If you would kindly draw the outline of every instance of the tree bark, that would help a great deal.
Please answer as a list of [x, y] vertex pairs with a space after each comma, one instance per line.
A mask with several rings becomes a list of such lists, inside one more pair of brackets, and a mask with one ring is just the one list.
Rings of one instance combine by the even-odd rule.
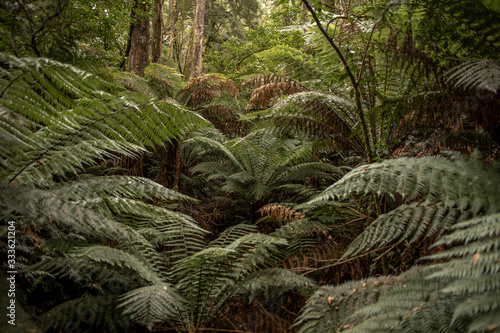
[[154, 0], [153, 7], [154, 12], [154, 16], [152, 26], [152, 32], [153, 38], [152, 37], [151, 63], [160, 63], [162, 55], [162, 47], [163, 25], [163, 6], [164, 0]]
[[193, 49], [191, 59], [191, 64], [189, 72], [189, 78], [196, 78], [201, 74], [202, 62], [203, 38], [204, 32], [205, 10], [206, 0], [197, 0], [196, 6], [196, 10], [195, 19], [193, 30]]
[[149, 61], [150, 25], [149, 19], [147, 16], [148, 9], [146, 3], [140, 0], [136, 0], [132, 14], [132, 18], [134, 23], [131, 29], [130, 40], [129, 62], [128, 71], [143, 77], [145, 68], [149, 65]]

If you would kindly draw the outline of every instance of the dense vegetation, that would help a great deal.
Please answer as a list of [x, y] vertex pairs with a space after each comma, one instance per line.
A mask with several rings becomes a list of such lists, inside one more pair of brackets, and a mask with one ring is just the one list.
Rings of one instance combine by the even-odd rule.
[[[500, 332], [500, 97], [500, 2], [493, 0], [249, 0], [237, 1], [215, 0], [94, 0], [6, 0], [0, 6], [0, 190], [2, 309], [15, 301], [15, 320], [2, 314], [1, 331], [26, 332]], [[15, 297], [8, 289], [15, 275]]]

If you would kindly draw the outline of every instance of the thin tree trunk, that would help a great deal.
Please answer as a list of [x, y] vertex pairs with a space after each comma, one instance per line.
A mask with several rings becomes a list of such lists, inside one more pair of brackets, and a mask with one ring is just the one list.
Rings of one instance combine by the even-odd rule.
[[170, 13], [169, 17], [170, 27], [171, 38], [170, 42], [171, 50], [171, 58], [177, 65], [179, 73], [182, 73], [182, 69], [180, 57], [180, 49], [178, 39], [177, 28], [177, 24], [179, 13], [177, 7], [177, 0], [170, 0]]
[[132, 18], [135, 22], [131, 30], [129, 61], [128, 71], [135, 73], [136, 75], [143, 76], [145, 68], [149, 65], [149, 61], [150, 25], [149, 19], [146, 15], [148, 9], [146, 3], [140, 0], [136, 0], [133, 12]]
[[191, 59], [191, 64], [189, 74], [189, 78], [194, 78], [198, 77], [201, 73], [202, 62], [203, 40], [204, 28], [205, 14], [205, 10], [206, 0], [197, 0], [196, 6], [196, 10], [194, 26], [193, 41], [193, 51]]
[[154, 63], [161, 63], [162, 49], [163, 23], [163, 6], [164, 0], [154, 0], [153, 7], [154, 11], [154, 15], [152, 27], [152, 36], [153, 34], [152, 43], [152, 47], [151, 54], [152, 52], [151, 61]]
[[[373, 162], [372, 149], [370, 139], [370, 134], [364, 114], [361, 100], [360, 83], [361, 73], [357, 79], [343, 54], [338, 46], [326, 31], [308, 0], [302, 0], [303, 3], [308, 9], [316, 23], [318, 28], [338, 55], [349, 77], [355, 96], [356, 111], [360, 121], [363, 134], [366, 156], [369, 163]], [[368, 43], [367, 45], [366, 51], [368, 48]]]

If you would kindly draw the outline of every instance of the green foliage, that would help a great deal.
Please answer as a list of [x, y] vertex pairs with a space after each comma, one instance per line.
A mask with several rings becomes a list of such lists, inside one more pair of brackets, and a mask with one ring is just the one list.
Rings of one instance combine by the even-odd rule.
[[299, 182], [308, 177], [316, 176], [331, 177], [340, 170], [326, 163], [310, 163], [314, 146], [310, 143], [302, 143], [296, 140], [285, 139], [281, 140], [269, 135], [251, 135], [244, 138], [236, 139], [228, 141], [224, 144], [208, 138], [197, 137], [186, 140], [183, 144], [183, 149], [186, 155], [191, 156], [195, 150], [200, 151], [198, 157], [201, 161], [191, 168], [191, 172], [198, 173], [208, 181], [218, 183], [222, 192], [234, 195], [238, 199], [249, 204], [253, 204], [270, 199], [274, 191], [280, 191], [280, 186], [294, 182]]
[[117, 298], [113, 296], [86, 296], [62, 304], [44, 314], [39, 318], [38, 323], [43, 330], [47, 331], [51, 329], [55, 329], [61, 331], [77, 330], [81, 322], [87, 322], [89, 328], [94, 330], [106, 328], [110, 332], [121, 332], [129, 327], [130, 321], [125, 317], [113, 310], [118, 304]]
[[264, 120], [253, 129], [256, 131], [261, 130], [265, 133], [280, 133], [294, 137], [303, 138], [332, 140], [338, 148], [347, 152], [352, 151], [359, 154], [364, 150], [360, 139], [354, 132], [354, 127], [356, 123], [353, 113], [353, 106], [350, 101], [334, 95], [315, 92], [303, 92], [291, 95], [280, 101], [266, 111], [248, 115], [249, 118], [256, 118]]
[[356, 311], [352, 316], [364, 318], [361, 323], [347, 332], [376, 331], [405, 331], [417, 329], [424, 332], [433, 331], [457, 331], [478, 332], [493, 331], [500, 326], [498, 305], [499, 271], [498, 263], [494, 262], [498, 256], [498, 247], [492, 244], [498, 243], [500, 219], [498, 214], [489, 215], [468, 220], [453, 226], [451, 233], [435, 243], [436, 246], [446, 244], [452, 248], [427, 257], [427, 259], [450, 259], [442, 263], [435, 263], [421, 270], [419, 274], [405, 278], [375, 304]]
[[418, 159], [402, 158], [358, 167], [348, 173], [339, 181], [326, 189], [308, 203], [317, 205], [329, 199], [345, 199], [353, 195], [374, 193], [378, 195], [388, 195], [393, 198], [400, 196], [406, 200], [404, 204], [385, 214], [380, 215], [350, 246], [344, 256], [357, 254], [377, 246], [379, 248], [394, 242], [414, 242], [447, 231], [456, 222], [474, 215], [485, 213], [490, 214], [498, 211], [497, 203], [500, 193], [496, 185], [500, 180], [498, 176], [498, 167], [496, 163], [487, 168], [483, 166], [481, 158], [477, 153], [469, 160], [457, 154], [450, 154], [449, 158], [439, 157], [425, 157]]
[[67, 62], [77, 63], [84, 59], [117, 62], [120, 58], [119, 53], [126, 42], [126, 36], [130, 21], [130, 10], [132, 6], [132, 2], [128, 0], [120, 3], [116, 3], [105, 0], [89, 2], [74, 0], [61, 0], [53, 1], [37, 0], [27, 3], [12, 1], [7, 1], [0, 6], [0, 14], [2, 18], [0, 26], [2, 33], [0, 39], [0, 49], [18, 57], [33, 56], [43, 56]]
[[206, 68], [210, 72], [218, 72], [227, 75], [236, 76], [249, 75], [257, 73], [261, 73], [268, 70], [269, 64], [258, 56], [259, 52], [283, 45], [297, 52], [304, 47], [304, 42], [303, 32], [296, 30], [282, 30], [278, 27], [267, 24], [259, 26], [252, 30], [248, 31], [246, 38], [242, 40], [235, 37], [230, 37], [218, 46], [208, 51], [205, 57]]
[[177, 105], [165, 102], [153, 102], [138, 95], [129, 95], [118, 87], [75, 67], [46, 59], [24, 58], [20, 59], [1, 54], [2, 69], [0, 78], [2, 86], [0, 102], [4, 110], [0, 125], [2, 130], [0, 154], [4, 167], [0, 175], [2, 179], [16, 180], [25, 183], [50, 183], [52, 176], [73, 174], [85, 167], [96, 164], [97, 159], [108, 158], [122, 154], [133, 158], [156, 144], [162, 144], [195, 128], [209, 125], [204, 120], [192, 112]]
[[352, 313], [359, 308], [368, 306], [378, 301], [380, 297], [388, 292], [392, 288], [394, 284], [400, 281], [401, 277], [380, 277], [378, 278], [371, 278], [360, 281], [350, 281], [338, 286], [321, 286], [308, 300], [301, 313], [297, 319], [294, 325], [300, 327], [298, 331], [302, 333], [311, 332], [316, 332], [341, 331], [352, 326], [360, 321], [352, 317]]
[[151, 330], [155, 323], [163, 322], [169, 319], [176, 318], [179, 311], [186, 306], [186, 302], [173, 286], [166, 284], [164, 285], [156, 285], [139, 288], [125, 294], [120, 297], [120, 303], [119, 308], [124, 308], [122, 315], [127, 315], [130, 319], [139, 323]]

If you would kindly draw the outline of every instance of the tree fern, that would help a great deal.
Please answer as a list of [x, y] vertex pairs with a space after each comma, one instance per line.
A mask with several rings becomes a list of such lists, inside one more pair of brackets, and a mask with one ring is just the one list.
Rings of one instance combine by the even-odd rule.
[[[274, 191], [278, 190], [279, 186], [294, 182], [301, 182], [308, 177], [334, 177], [333, 173], [341, 173], [341, 170], [322, 162], [313, 162], [313, 143], [302, 143], [297, 140], [285, 139], [281, 140], [269, 134], [267, 135], [252, 135], [228, 141], [224, 144], [218, 141], [202, 137], [188, 139], [183, 144], [185, 151], [191, 155], [194, 150], [198, 151], [197, 164], [191, 168], [191, 172], [199, 174], [210, 181], [220, 184], [220, 190], [235, 195], [241, 200], [254, 203], [269, 198]], [[201, 145], [205, 149], [200, 149]]]
[[[426, 157], [418, 159], [400, 158], [358, 167], [347, 174], [341, 180], [324, 190], [321, 194], [309, 201], [309, 204], [317, 205], [331, 198], [344, 199], [354, 194], [374, 193], [378, 195], [401, 196], [405, 199], [406, 203], [391, 211], [378, 217], [350, 246], [345, 255], [357, 254], [375, 247], [382, 247], [387, 244], [405, 241], [414, 242], [420, 239], [445, 232], [456, 222], [484, 212], [493, 213], [499, 209], [497, 204], [500, 193], [494, 184], [498, 183], [497, 164], [485, 168], [477, 155], [468, 160], [458, 154], [451, 154], [449, 158], [439, 157]], [[411, 202], [418, 199], [424, 202]]]
[[46, 183], [52, 175], [64, 175], [68, 172], [75, 173], [85, 166], [96, 164], [96, 159], [110, 157], [120, 153], [134, 158], [147, 147], [169, 141], [195, 127], [208, 125], [205, 120], [193, 113], [176, 105], [164, 102], [153, 102], [138, 95], [131, 97], [117, 86], [74, 67], [46, 59], [18, 59], [10, 56], [2, 55], [0, 61], [3, 65], [0, 78], [1, 87], [0, 100], [3, 110], [0, 124], [2, 145], [0, 152], [2, 159], [11, 161], [5, 167], [0, 175], [3, 179], [16, 180], [28, 183]]
[[304, 137], [314, 139], [332, 139], [338, 147], [345, 150], [352, 150], [359, 153], [364, 150], [359, 138], [353, 133], [356, 122], [353, 110], [353, 105], [348, 101], [342, 98], [336, 96], [314, 92], [304, 92], [291, 95], [276, 104], [266, 112], [248, 116], [249, 118], [254, 117], [262, 118], [265, 120], [256, 127], [256, 131], [260, 129], [265, 132], [280, 132], [299, 137]]
[[313, 296], [303, 310], [297, 322], [304, 331], [313, 330], [320, 326], [347, 332], [386, 331], [405, 332], [483, 332], [500, 328], [498, 320], [498, 290], [499, 286], [498, 243], [498, 212], [497, 165], [484, 166], [479, 156], [474, 155], [469, 159], [450, 153], [448, 158], [438, 157], [390, 160], [356, 168], [314, 200], [317, 204], [329, 198], [345, 198], [353, 194], [377, 193], [403, 197], [407, 202], [386, 214], [381, 215], [352, 242], [344, 256], [350, 256], [392, 243], [406, 240], [410, 243], [435, 233], [441, 237], [433, 246], [444, 246], [445, 250], [424, 258], [433, 262], [427, 266], [406, 272], [393, 280], [390, 290], [382, 292], [376, 299], [356, 305], [359, 309], [343, 321], [332, 319], [331, 303], [335, 300], [335, 293], [342, 287], [335, 287], [317, 301]]
[[[165, 313], [156, 316], [149, 303], [145, 303], [139, 295], [139, 291], [129, 293], [126, 306], [143, 316], [133, 318], [140, 323], [143, 317], [153, 317], [167, 321], [174, 328], [194, 329], [198, 327], [205, 327], [215, 319], [222, 307], [227, 306], [229, 300], [240, 293], [245, 287], [245, 281], [249, 278], [253, 281], [255, 293], [267, 293], [263, 290], [268, 290], [270, 295], [269, 285], [274, 278], [272, 274], [266, 273], [251, 275], [251, 273], [258, 271], [260, 266], [278, 247], [288, 245], [285, 239], [263, 234], [256, 233], [255, 227], [248, 225], [238, 225], [230, 228], [224, 232], [215, 240], [207, 244], [205, 248], [177, 262], [171, 269], [171, 275], [176, 282], [175, 286], [180, 294], [184, 297], [189, 306], [179, 307], [177, 317], [173, 320]], [[314, 283], [310, 279], [298, 277], [291, 273], [284, 272], [287, 279], [283, 281], [281, 291], [284, 292], [293, 288], [314, 288]], [[281, 294], [276, 290], [274, 295]]]
[[448, 249], [425, 258], [447, 260], [441, 263], [435, 263], [423, 268], [415, 275], [409, 274], [375, 304], [362, 308], [354, 313], [353, 317], [362, 319], [360, 323], [348, 332], [375, 331], [418, 331], [427, 332], [431, 331], [450, 332], [458, 331], [475, 332], [493, 331], [500, 327], [498, 302], [499, 278], [498, 252], [499, 214], [490, 215], [470, 219], [454, 225], [450, 234], [443, 237], [435, 245], [448, 245]]

